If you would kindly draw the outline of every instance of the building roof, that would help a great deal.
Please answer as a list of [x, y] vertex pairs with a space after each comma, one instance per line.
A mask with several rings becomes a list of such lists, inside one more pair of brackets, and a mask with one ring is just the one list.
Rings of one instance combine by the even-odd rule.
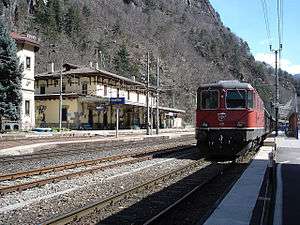
[[40, 47], [39, 41], [35, 36], [27, 34], [19, 34], [15, 32], [12, 32], [11, 35], [11, 37], [15, 40], [17, 44], [27, 44], [32, 46], [35, 47], [36, 52]]
[[221, 81], [214, 83], [201, 85], [199, 88], [200, 89], [205, 89], [210, 87], [212, 88], [216, 88], [235, 89], [235, 88], [242, 89], [248, 89], [252, 90], [254, 88], [248, 83], [241, 82], [237, 80], [223, 80], [225, 81]]
[[[97, 69], [93, 67], [87, 67], [75, 65], [75, 64], [66, 63], [62, 65], [64, 69], [62, 72], [62, 76], [69, 75], [76, 75], [81, 76], [94, 75], [98, 75], [102, 77], [114, 79], [126, 82], [126, 83], [133, 84], [139, 86], [144, 86], [146, 85], [142, 83], [116, 74], [103, 70]], [[49, 72], [37, 74], [35, 76], [36, 81], [37, 80], [50, 79], [58, 79], [60, 76], [60, 71], [56, 71], [52, 72]]]

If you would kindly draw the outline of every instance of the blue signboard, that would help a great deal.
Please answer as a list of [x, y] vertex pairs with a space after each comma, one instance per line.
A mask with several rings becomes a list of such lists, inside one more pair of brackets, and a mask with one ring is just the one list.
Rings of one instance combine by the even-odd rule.
[[125, 104], [125, 97], [121, 97], [117, 98], [110, 98], [110, 103], [113, 104]]

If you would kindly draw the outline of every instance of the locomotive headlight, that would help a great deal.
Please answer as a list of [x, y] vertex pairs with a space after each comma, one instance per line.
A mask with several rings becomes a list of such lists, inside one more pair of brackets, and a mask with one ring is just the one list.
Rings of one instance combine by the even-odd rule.
[[238, 122], [237, 125], [238, 129], [239, 128], [245, 127], [245, 123], [243, 122]]
[[207, 122], [203, 122], [201, 125], [201, 127], [206, 128], [208, 127], [208, 123]]

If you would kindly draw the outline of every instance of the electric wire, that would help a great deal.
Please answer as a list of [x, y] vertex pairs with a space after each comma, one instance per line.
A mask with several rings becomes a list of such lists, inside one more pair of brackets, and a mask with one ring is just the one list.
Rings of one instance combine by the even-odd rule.
[[282, 50], [283, 26], [283, 0], [277, 0], [277, 20], [278, 26], [277, 24], [278, 33], [278, 37], [279, 53], [278, 66], [280, 74], [281, 72], [281, 66]]
[[272, 40], [271, 36], [270, 27], [268, 11], [268, 6], [266, 0], [261, 0], [261, 2], [263, 13], [265, 24], [266, 31], [267, 35], [268, 43], [269, 41], [269, 46], [271, 46], [271, 40]]

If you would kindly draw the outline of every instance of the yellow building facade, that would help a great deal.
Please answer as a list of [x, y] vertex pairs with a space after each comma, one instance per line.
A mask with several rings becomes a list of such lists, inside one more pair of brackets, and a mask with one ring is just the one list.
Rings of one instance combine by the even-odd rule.
[[[119, 119], [119, 125], [121, 129], [146, 128], [146, 89], [144, 84], [124, 77], [91, 67], [82, 67], [70, 64], [64, 64], [64, 68], [62, 72], [52, 70], [46, 73], [35, 75], [35, 82], [36, 125], [40, 127], [59, 127], [60, 103], [60, 89], [62, 86], [62, 125], [67, 128], [74, 129], [114, 129], [116, 122], [116, 107], [120, 108]], [[176, 124], [177, 128], [182, 125], [180, 115], [185, 112], [182, 110], [160, 107], [160, 128], [172, 127]], [[151, 113], [151, 125], [155, 128], [155, 117], [156, 101], [154, 93], [155, 89], [151, 89], [150, 93], [149, 102]], [[125, 98], [125, 104], [119, 106], [110, 104], [110, 99], [120, 97]], [[60, 80], [62, 76], [62, 85], [60, 85]]]

